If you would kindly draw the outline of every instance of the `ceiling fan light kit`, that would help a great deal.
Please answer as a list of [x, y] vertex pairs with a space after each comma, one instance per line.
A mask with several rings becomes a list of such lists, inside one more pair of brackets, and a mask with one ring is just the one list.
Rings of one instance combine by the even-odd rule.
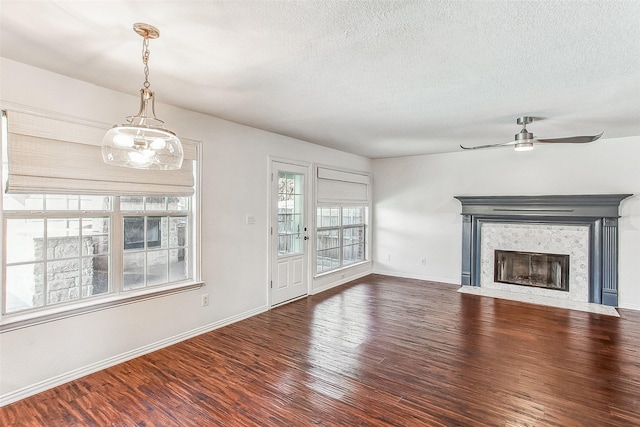
[[515, 144], [514, 147], [514, 151], [528, 151], [533, 150], [533, 142], [529, 141], [525, 141], [527, 142], [520, 142]]
[[151, 25], [142, 23], [135, 23], [132, 29], [143, 38], [142, 60], [144, 65], [145, 81], [140, 92], [140, 108], [137, 114], [126, 118], [127, 123], [116, 125], [106, 133], [102, 143], [102, 156], [105, 163], [118, 166], [140, 169], [169, 170], [181, 169], [183, 159], [183, 149], [180, 141], [176, 134], [165, 127], [165, 122], [156, 117], [154, 109], [154, 93], [149, 88], [150, 84], [148, 80], [149, 39], [155, 39], [159, 37], [159, 31]]
[[468, 150], [479, 149], [509, 146], [514, 145], [514, 151], [531, 151], [534, 147], [534, 143], [541, 143], [545, 144], [554, 143], [587, 143], [592, 142], [600, 138], [604, 132], [596, 135], [584, 136], [579, 136], [556, 138], [536, 138], [532, 133], [527, 130], [526, 126], [536, 120], [542, 119], [529, 116], [524, 116], [517, 118], [516, 123], [522, 126], [521, 132], [515, 134], [514, 141], [510, 141], [510, 142], [477, 146], [467, 147], [460, 145], [461, 149]]

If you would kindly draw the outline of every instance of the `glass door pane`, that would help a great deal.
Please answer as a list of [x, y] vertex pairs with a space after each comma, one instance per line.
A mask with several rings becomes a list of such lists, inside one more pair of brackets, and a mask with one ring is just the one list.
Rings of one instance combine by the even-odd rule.
[[304, 175], [285, 172], [279, 172], [278, 177], [278, 255], [291, 255], [303, 253], [303, 239], [304, 235], [303, 216], [303, 201]]

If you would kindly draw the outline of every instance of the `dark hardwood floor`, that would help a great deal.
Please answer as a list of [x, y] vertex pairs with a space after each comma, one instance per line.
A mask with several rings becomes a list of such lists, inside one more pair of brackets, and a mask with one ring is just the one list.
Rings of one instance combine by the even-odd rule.
[[72, 382], [0, 409], [0, 425], [49, 426], [523, 426], [640, 426], [640, 312], [623, 309], [619, 318], [457, 293], [454, 285], [372, 275], [332, 290], [287, 305]]

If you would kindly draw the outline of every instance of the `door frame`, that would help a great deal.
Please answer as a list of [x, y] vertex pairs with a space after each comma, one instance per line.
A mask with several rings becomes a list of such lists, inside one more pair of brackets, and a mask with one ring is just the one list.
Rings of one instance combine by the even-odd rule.
[[[314, 178], [312, 174], [314, 170], [312, 163], [303, 161], [279, 157], [270, 155], [268, 158], [268, 177], [267, 181], [268, 189], [267, 193], [268, 195], [267, 231], [268, 275], [266, 283], [266, 287], [268, 304], [268, 309], [275, 307], [309, 296], [312, 288], [312, 249], [311, 242], [315, 242], [315, 232], [312, 225], [315, 224], [313, 206], [313, 184]], [[274, 163], [288, 164], [306, 169], [306, 178], [304, 186], [305, 196], [304, 208], [305, 210], [305, 221], [309, 238], [305, 250], [305, 255], [308, 268], [304, 279], [306, 282], [306, 293], [300, 296], [273, 306], [272, 301], [271, 284], [273, 280], [273, 267], [275, 259], [278, 255], [272, 250], [273, 246], [272, 240], [277, 236], [277, 232], [272, 234], [272, 227], [277, 231], [277, 224], [272, 223], [273, 219], [274, 199], [272, 181], [276, 169]]]

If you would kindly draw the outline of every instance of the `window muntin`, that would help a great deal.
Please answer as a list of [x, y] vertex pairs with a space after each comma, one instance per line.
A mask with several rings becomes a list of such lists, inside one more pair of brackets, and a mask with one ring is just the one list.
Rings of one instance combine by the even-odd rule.
[[[3, 314], [13, 314], [43, 309], [64, 304], [74, 304], [88, 299], [142, 288], [184, 281], [193, 278], [189, 235], [191, 228], [190, 197], [125, 197], [69, 195], [33, 195], [5, 194], [3, 198], [4, 238], [4, 275]], [[123, 274], [112, 275], [113, 259], [120, 259]], [[122, 224], [120, 236], [114, 236], [112, 224], [116, 221]], [[132, 208], [132, 213], [121, 208]], [[111, 242], [120, 242], [116, 247]]]
[[363, 206], [336, 206], [326, 207], [317, 207], [317, 221], [316, 270], [318, 274], [334, 270], [366, 260], [366, 216], [367, 208]]

